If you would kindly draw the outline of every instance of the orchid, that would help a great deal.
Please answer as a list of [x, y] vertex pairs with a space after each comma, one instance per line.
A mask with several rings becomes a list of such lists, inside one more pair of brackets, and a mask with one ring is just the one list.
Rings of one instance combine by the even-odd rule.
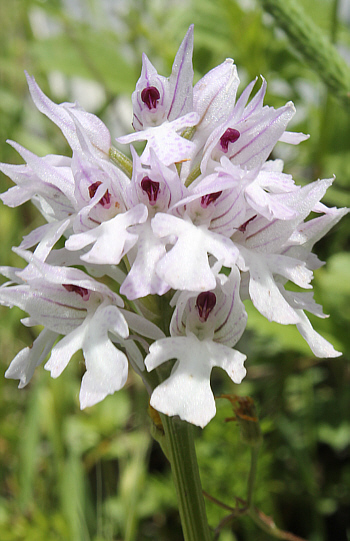
[[[296, 326], [316, 356], [335, 357], [341, 354], [313, 329], [304, 311], [326, 317], [310, 293], [313, 271], [322, 264], [311, 251], [314, 244], [349, 211], [327, 207], [320, 202], [333, 179], [319, 180], [301, 188], [284, 172], [281, 160], [268, 160], [277, 141], [297, 145], [309, 136], [286, 131], [295, 111], [292, 101], [277, 109], [263, 105], [267, 84], [264, 78], [255, 96], [248, 101], [256, 81], [252, 81], [236, 100], [239, 83], [236, 65], [229, 58], [202, 78], [193, 88], [193, 25], [180, 46], [169, 78], [159, 75], [145, 54], [142, 60], [142, 72], [132, 96], [134, 133], [118, 138], [119, 145], [130, 145], [133, 172], [129, 175], [113, 155], [112, 138], [103, 122], [74, 103], [55, 104], [43, 94], [32, 76], [26, 76], [35, 106], [59, 127], [72, 149], [72, 156], [38, 156], [14, 142], [9, 142], [27, 162], [23, 165], [0, 164], [0, 168], [16, 184], [0, 197], [5, 205], [17, 206], [31, 199], [48, 222], [25, 237], [17, 251], [28, 262], [25, 269], [0, 268], [9, 281], [0, 287], [0, 303], [19, 307], [30, 315], [22, 323], [45, 327], [31, 348], [23, 348], [11, 363], [5, 377], [19, 379], [20, 388], [28, 383], [38, 365], [52, 352], [45, 366], [54, 378], [61, 374], [75, 351], [82, 349], [87, 367], [81, 383], [80, 402], [82, 408], [93, 405], [125, 385], [129, 364], [141, 375], [151, 395], [150, 404], [159, 411], [203, 427], [215, 416], [215, 404], [209, 378], [213, 366], [221, 367], [237, 385], [246, 375], [245, 355], [234, 348], [246, 328], [247, 316], [243, 301], [249, 299], [267, 320]], [[164, 297], [171, 323], [167, 330], [159, 322], [163, 315], [148, 307], [148, 295]], [[176, 363], [157, 385], [150, 384], [149, 373], [172, 358]], [[140, 157], [129, 143], [148, 141]], [[290, 281], [302, 290], [293, 292], [284, 287]], [[65, 248], [54, 248], [63, 236]], [[308, 220], [310, 212], [318, 215]]]

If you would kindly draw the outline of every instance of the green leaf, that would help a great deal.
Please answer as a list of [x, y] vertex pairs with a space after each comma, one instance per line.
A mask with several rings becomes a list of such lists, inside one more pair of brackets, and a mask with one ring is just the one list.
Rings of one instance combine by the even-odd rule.
[[128, 93], [133, 90], [136, 80], [136, 73], [134, 67], [125, 61], [118, 48], [118, 43], [114, 35], [105, 34], [89, 29], [85, 30], [79, 29], [73, 33], [56, 35], [57, 36], [33, 43], [30, 48], [30, 52], [42, 71], [47, 72], [57, 70], [68, 76], [82, 77], [96, 80], [105, 86], [107, 90], [114, 94], [123, 93]]

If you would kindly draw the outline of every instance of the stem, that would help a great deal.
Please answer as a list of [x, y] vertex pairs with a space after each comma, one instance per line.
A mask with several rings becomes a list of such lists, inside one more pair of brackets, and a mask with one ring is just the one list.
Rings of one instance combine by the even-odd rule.
[[112, 146], [109, 150], [109, 156], [112, 161], [121, 169], [122, 169], [129, 178], [131, 178], [132, 174], [133, 164], [131, 160], [121, 152], [119, 150]]
[[192, 425], [184, 421], [161, 414], [161, 417], [167, 443], [167, 448], [178, 499], [181, 522], [185, 541], [210, 541], [211, 537], [207, 521], [204, 501], [195, 449]]
[[271, 518], [267, 516], [259, 510], [253, 507], [247, 510], [247, 514], [259, 527], [270, 535], [278, 539], [286, 541], [304, 541], [306, 540], [289, 532], [279, 529]]
[[293, 45], [297, 48], [304, 58], [324, 82], [327, 86], [345, 105], [349, 106], [350, 102], [350, 68], [334, 46], [324, 34], [324, 32], [313, 23], [296, 0], [261, 0], [264, 9], [274, 17], [277, 23], [285, 32], [290, 39]]
[[258, 445], [256, 446], [252, 446], [251, 449], [251, 465], [249, 473], [248, 481], [248, 485], [247, 504], [249, 508], [251, 508], [253, 504], [254, 485], [255, 483], [257, 468], [258, 455], [260, 446]]
[[[329, 128], [332, 112], [334, 105], [332, 98], [332, 94], [327, 87], [326, 89], [323, 106], [321, 108], [322, 111], [320, 120], [319, 141], [317, 151], [315, 158], [316, 169], [315, 172], [319, 178], [323, 177], [323, 173], [325, 160], [329, 146], [330, 136], [330, 132]], [[335, 43], [337, 34], [338, 24], [337, 14], [338, 12], [338, 0], [333, 0], [331, 13], [330, 16], [330, 28], [329, 32], [332, 43]]]

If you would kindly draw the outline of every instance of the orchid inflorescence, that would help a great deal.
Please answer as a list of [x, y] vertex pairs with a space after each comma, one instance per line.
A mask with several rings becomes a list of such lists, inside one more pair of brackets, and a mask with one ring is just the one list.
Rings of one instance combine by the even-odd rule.
[[[303, 289], [311, 289], [312, 272], [323, 264], [311, 251], [314, 245], [348, 210], [327, 207], [320, 202], [333, 179], [318, 180], [303, 187], [296, 186], [290, 174], [282, 173], [283, 161], [267, 159], [278, 141], [295, 145], [308, 138], [304, 134], [285, 131], [296, 110], [291, 102], [277, 109], [262, 105], [267, 86], [264, 79], [255, 96], [248, 101], [256, 81], [251, 82], [236, 101], [239, 78], [231, 58], [209, 72], [193, 87], [193, 29], [191, 25], [178, 51], [169, 79], [159, 75], [144, 53], [141, 74], [132, 97], [134, 133], [116, 139], [120, 145], [130, 144], [132, 162], [112, 147], [111, 134], [103, 122], [74, 103], [55, 104], [40, 90], [33, 77], [26, 76], [35, 106], [60, 128], [72, 149], [72, 157], [53, 155], [39, 157], [15, 142], [9, 141], [27, 163], [23, 165], [0, 164], [0, 169], [17, 184], [0, 197], [5, 204], [13, 208], [31, 199], [48, 222], [31, 232], [14, 251], [28, 263], [24, 269], [1, 267], [1, 273], [10, 280], [0, 288], [0, 303], [19, 307], [29, 314], [22, 324], [45, 326], [32, 345], [17, 353], [6, 373], [6, 377], [20, 379], [19, 388], [28, 384], [37, 366], [52, 352], [45, 366], [54, 378], [60, 375], [76, 351], [83, 350], [86, 368], [80, 391], [81, 409], [92, 405], [125, 386], [129, 362], [146, 382], [148, 373], [172, 358], [177, 360], [168, 374], [151, 391], [151, 405], [159, 411], [203, 427], [215, 416], [215, 404], [209, 381], [213, 366], [222, 367], [236, 384], [245, 377], [245, 355], [234, 348], [246, 328], [247, 315], [243, 301], [249, 299], [265, 318], [285, 325], [294, 324], [317, 357], [335, 357], [341, 354], [313, 329], [304, 311], [326, 318], [311, 292], [284, 288], [288, 280]], [[148, 303], [150, 295], [165, 299], [172, 313], [169, 331], [165, 335]], [[143, 152], [139, 156], [132, 143], [146, 140]], [[62, 236], [66, 238], [64, 248], [54, 248]], [[307, 219], [311, 211], [317, 216]]]

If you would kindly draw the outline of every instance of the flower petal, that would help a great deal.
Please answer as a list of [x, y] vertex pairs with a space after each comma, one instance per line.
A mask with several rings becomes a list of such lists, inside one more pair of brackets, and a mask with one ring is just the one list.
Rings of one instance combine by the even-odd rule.
[[220, 366], [225, 369], [231, 378], [236, 382], [240, 382], [246, 373], [243, 364], [245, 356], [238, 352], [209, 340], [199, 341], [193, 334], [185, 337], [169, 338], [158, 341], [151, 345], [149, 354], [145, 360], [146, 369], [150, 371], [166, 360], [174, 358], [178, 359], [173, 368], [170, 376], [153, 391], [150, 402], [153, 407], [169, 416], [178, 415], [181, 419], [196, 425], [203, 427], [214, 417], [216, 411], [214, 397], [210, 385], [210, 374], [213, 366]]
[[58, 334], [45, 328], [34, 341], [31, 347], [27, 347], [23, 349], [15, 356], [5, 374], [5, 377], [11, 379], [20, 379], [18, 388], [23, 388], [28, 384], [32, 377], [36, 367], [40, 365], [49, 353], [58, 336]]
[[104, 399], [107, 395], [112, 394], [123, 387], [126, 381], [128, 372], [128, 364], [126, 355], [114, 346], [108, 336], [108, 331], [112, 330], [124, 338], [128, 336], [128, 327], [122, 314], [115, 306], [109, 305], [110, 306], [101, 307], [96, 311], [89, 325], [89, 332], [85, 334], [82, 346], [86, 365], [86, 372], [83, 377], [79, 396], [81, 409], [95, 404]]
[[93, 247], [85, 254], [80, 258], [84, 261], [94, 264], [119, 264], [121, 259], [136, 243], [139, 235], [129, 232], [128, 228], [133, 225], [145, 222], [148, 214], [146, 205], [140, 204], [124, 213], [116, 215], [115, 217], [88, 231], [70, 236], [64, 246], [69, 250], [79, 250], [93, 243]]

